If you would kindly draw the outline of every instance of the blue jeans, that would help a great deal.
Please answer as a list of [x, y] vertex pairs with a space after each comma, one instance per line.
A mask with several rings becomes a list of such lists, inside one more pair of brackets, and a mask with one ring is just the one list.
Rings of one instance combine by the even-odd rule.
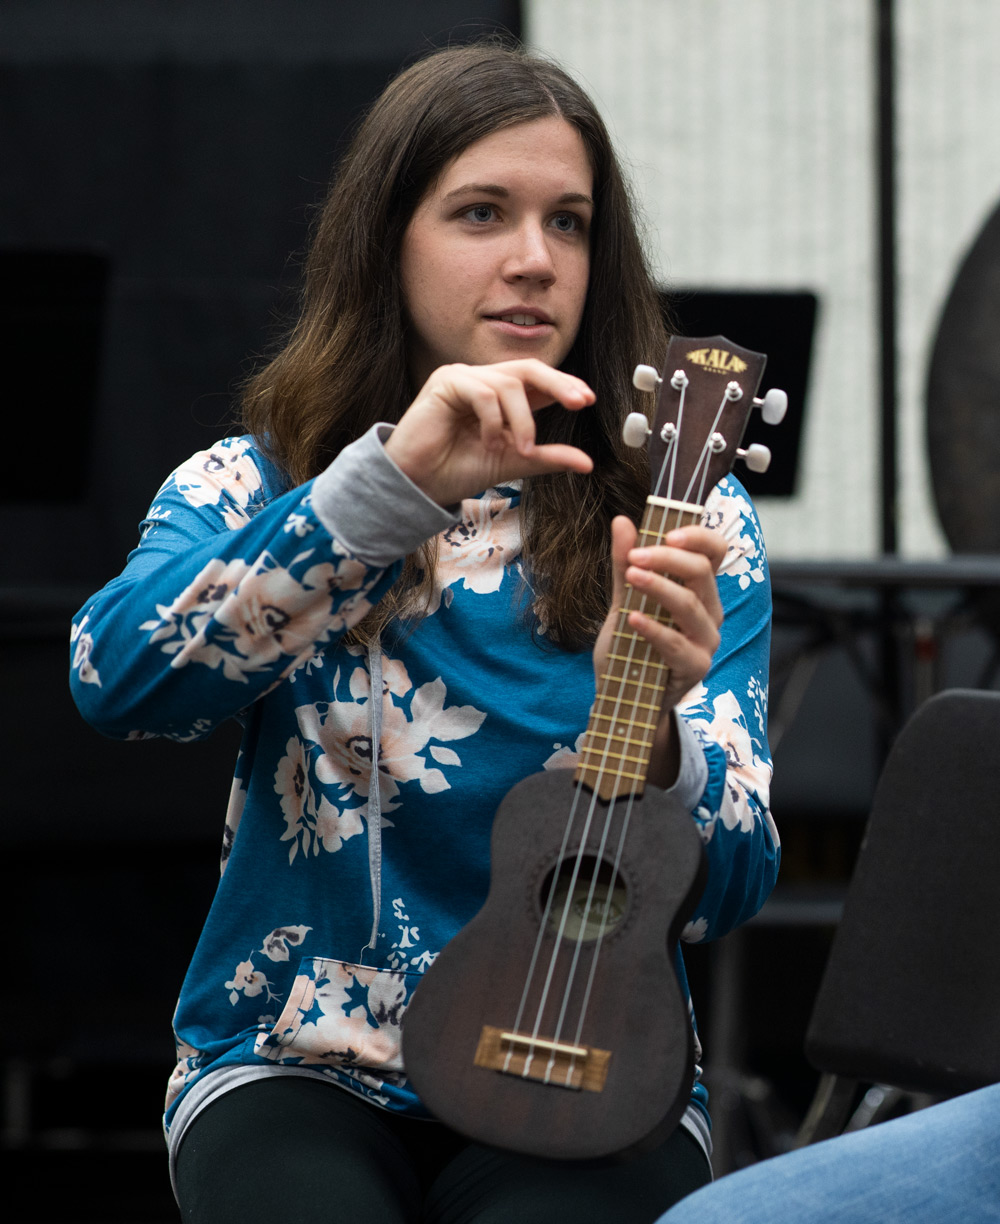
[[1000, 1087], [999, 1083], [900, 1118], [770, 1159], [725, 1177], [685, 1198], [660, 1218], [659, 1224], [902, 1224], [983, 1224], [1000, 1220]]

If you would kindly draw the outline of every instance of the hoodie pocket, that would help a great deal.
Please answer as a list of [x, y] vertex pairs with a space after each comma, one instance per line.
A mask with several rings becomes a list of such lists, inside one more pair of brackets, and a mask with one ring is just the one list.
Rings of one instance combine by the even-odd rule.
[[401, 1018], [421, 973], [378, 969], [326, 958], [306, 958], [301, 961], [286, 1004], [271, 1031], [258, 1037], [254, 1052], [277, 1063], [314, 1064], [330, 1066], [373, 1068], [386, 1072], [401, 1072]]

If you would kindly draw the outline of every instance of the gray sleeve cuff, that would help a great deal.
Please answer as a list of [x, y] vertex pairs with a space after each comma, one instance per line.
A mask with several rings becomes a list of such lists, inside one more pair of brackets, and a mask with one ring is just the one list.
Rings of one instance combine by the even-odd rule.
[[393, 427], [380, 422], [342, 451], [312, 483], [312, 505], [324, 526], [359, 559], [372, 566], [385, 567], [414, 551], [425, 541], [445, 530], [457, 521], [459, 506], [443, 508], [426, 496], [395, 464], [384, 451], [383, 442]]
[[666, 792], [679, 800], [685, 809], [693, 811], [704, 793], [708, 780], [708, 766], [702, 745], [697, 735], [685, 718], [673, 710], [672, 715], [678, 736], [680, 759], [678, 774], [674, 784]]

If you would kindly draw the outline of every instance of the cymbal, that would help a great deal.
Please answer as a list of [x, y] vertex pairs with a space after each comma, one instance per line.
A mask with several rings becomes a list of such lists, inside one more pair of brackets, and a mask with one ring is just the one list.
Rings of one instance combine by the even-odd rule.
[[953, 551], [964, 553], [988, 553], [1000, 551], [1000, 204], [982, 228], [960, 265], [942, 313], [929, 366], [926, 402], [926, 433], [933, 491], [944, 533]]

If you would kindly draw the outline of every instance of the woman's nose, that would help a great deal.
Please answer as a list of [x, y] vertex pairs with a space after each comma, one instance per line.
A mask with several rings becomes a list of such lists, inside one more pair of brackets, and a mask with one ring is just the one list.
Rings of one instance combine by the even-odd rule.
[[537, 223], [531, 222], [518, 227], [512, 236], [512, 242], [505, 261], [504, 272], [508, 279], [526, 278], [544, 281], [555, 279], [555, 268], [551, 251], [543, 227]]

